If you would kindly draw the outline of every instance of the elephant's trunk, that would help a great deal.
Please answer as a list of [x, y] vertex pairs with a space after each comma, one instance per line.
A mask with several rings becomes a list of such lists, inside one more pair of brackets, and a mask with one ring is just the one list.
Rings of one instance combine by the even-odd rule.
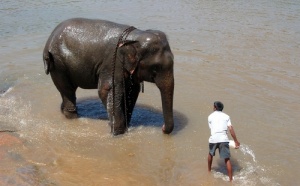
[[160, 89], [162, 102], [163, 114], [165, 123], [162, 128], [162, 131], [166, 134], [167, 134], [171, 133], [174, 127], [173, 110], [173, 103], [174, 85], [174, 81], [173, 72], [169, 72], [163, 80], [163, 81], [156, 82], [157, 87]]

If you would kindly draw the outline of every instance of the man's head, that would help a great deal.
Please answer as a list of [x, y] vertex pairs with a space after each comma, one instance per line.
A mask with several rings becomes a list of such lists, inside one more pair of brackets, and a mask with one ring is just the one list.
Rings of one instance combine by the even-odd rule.
[[214, 104], [214, 109], [218, 111], [222, 111], [224, 107], [223, 103], [219, 101], [215, 101]]

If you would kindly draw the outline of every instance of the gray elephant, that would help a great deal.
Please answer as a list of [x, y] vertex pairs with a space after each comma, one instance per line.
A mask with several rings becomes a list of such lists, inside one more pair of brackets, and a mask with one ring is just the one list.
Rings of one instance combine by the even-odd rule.
[[95, 20], [79, 18], [74, 18], [60, 23], [54, 30], [50, 36], [45, 46], [43, 53], [43, 58], [46, 75], [50, 73], [52, 79], [62, 98], [61, 110], [67, 118], [73, 118], [77, 117], [76, 101], [76, 96], [75, 92], [78, 87], [85, 89], [98, 89], [98, 94], [107, 111], [113, 135], [123, 134], [126, 131], [129, 124], [134, 107], [140, 91], [140, 84], [144, 81], [155, 83], [160, 90], [164, 119], [165, 123], [162, 128], [162, 131], [167, 134], [171, 133], [174, 127], [173, 114], [173, 97], [174, 89], [173, 56], [165, 34], [162, 31], [150, 30], [143, 31], [132, 27], [103, 20]]

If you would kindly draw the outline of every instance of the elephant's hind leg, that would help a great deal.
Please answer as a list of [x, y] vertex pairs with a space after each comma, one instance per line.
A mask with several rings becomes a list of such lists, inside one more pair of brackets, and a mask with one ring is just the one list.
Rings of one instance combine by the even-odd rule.
[[61, 92], [62, 101], [63, 99], [61, 106], [61, 111], [68, 119], [77, 118], [78, 116], [76, 105], [76, 99], [75, 90], [73, 93], [69, 92], [71, 93], [63, 94]]
[[51, 76], [55, 85], [59, 91], [61, 95], [62, 98], [61, 111], [66, 117], [70, 119], [78, 117], [76, 105], [76, 94], [75, 94], [77, 87], [71, 84], [68, 77], [64, 74], [59, 73], [55, 73], [51, 72]]

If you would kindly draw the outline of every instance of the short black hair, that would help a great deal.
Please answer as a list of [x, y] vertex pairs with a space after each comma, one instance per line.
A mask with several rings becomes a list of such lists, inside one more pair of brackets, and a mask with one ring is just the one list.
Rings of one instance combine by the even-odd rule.
[[224, 107], [223, 103], [219, 101], [215, 101], [214, 103], [214, 107], [215, 107], [217, 111], [222, 111]]

